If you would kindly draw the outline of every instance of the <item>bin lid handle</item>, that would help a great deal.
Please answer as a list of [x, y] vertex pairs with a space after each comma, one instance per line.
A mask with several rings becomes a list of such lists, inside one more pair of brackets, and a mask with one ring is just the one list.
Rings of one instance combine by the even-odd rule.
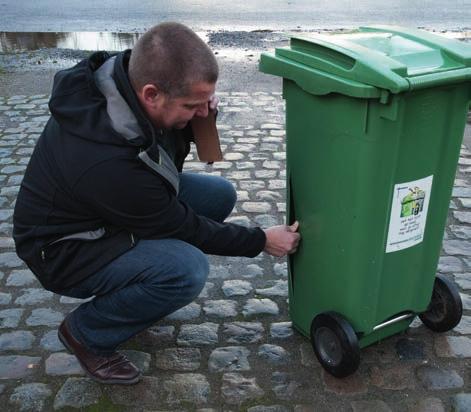
[[277, 48], [275, 54], [303, 64], [344, 78], [353, 80], [373, 86], [389, 90], [395, 94], [408, 89], [408, 83], [404, 77], [407, 76], [407, 66], [385, 55], [380, 54], [360, 45], [337, 39], [335, 43], [329, 41], [329, 35], [320, 35], [314, 38], [294, 37], [290, 39], [290, 48]]

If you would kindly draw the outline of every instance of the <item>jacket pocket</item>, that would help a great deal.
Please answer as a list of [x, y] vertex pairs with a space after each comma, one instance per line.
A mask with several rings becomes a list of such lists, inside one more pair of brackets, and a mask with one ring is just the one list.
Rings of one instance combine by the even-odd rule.
[[106, 232], [104, 228], [100, 228], [93, 231], [86, 231], [80, 232], [73, 234], [64, 236], [60, 238], [50, 242], [40, 248], [40, 259], [44, 262], [56, 256], [62, 244], [67, 241], [79, 240], [84, 241], [93, 241], [101, 238], [105, 236]]

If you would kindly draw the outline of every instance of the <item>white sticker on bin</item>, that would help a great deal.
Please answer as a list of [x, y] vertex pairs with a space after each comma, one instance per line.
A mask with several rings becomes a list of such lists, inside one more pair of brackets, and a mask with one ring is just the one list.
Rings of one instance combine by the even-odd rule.
[[396, 184], [394, 188], [390, 219], [386, 247], [386, 253], [398, 251], [411, 247], [422, 242], [425, 229], [428, 209], [432, 187], [433, 175], [414, 181]]

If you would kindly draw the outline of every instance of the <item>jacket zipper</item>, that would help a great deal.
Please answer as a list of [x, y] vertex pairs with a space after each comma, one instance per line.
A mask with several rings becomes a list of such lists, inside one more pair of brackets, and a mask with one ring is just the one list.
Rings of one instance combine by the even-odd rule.
[[131, 246], [134, 246], [135, 245], [135, 241], [133, 233], [130, 233], [131, 242]]

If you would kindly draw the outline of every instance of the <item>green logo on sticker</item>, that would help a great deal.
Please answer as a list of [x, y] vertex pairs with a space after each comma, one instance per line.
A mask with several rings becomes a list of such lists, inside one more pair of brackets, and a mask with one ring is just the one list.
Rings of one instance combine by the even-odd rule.
[[401, 204], [401, 217], [406, 217], [414, 215], [417, 215], [423, 210], [425, 198], [425, 191], [421, 190], [417, 185], [414, 189], [409, 188], [410, 193], [409, 193], [402, 199]]

